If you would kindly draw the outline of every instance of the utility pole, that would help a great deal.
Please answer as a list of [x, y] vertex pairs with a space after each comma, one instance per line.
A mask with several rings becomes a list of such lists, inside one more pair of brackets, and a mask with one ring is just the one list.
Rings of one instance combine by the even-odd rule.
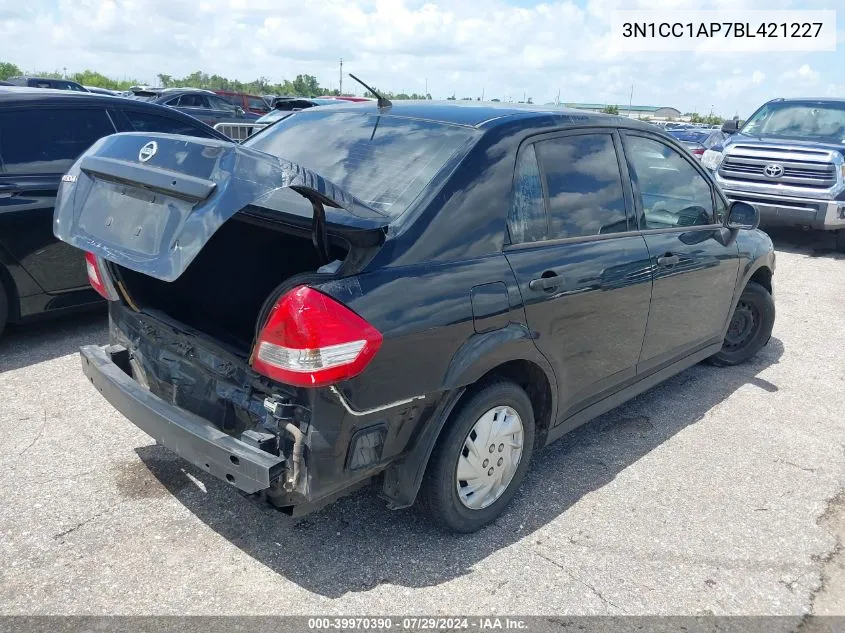
[[481, 100], [483, 103], [484, 99], [485, 89], [483, 86], [482, 91]]
[[343, 61], [341, 57], [340, 59], [339, 72], [339, 94], [342, 95], [343, 93], [342, 87], [343, 79]]
[[557, 93], [556, 100], [556, 105], [560, 106], [560, 88]]
[[629, 99], [629, 103], [628, 116], [630, 117], [631, 113], [632, 103], [633, 98], [634, 84], [632, 83], [630, 95]]
[[428, 91], [428, 81], [426, 77], [425, 80], [425, 95], [427, 99]]

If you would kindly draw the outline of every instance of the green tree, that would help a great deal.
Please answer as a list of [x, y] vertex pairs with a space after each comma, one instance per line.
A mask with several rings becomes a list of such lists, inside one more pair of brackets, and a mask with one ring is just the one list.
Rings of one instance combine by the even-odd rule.
[[6, 79], [10, 77], [21, 75], [22, 73], [19, 67], [13, 63], [7, 62], [0, 62], [0, 79]]
[[320, 96], [322, 92], [315, 76], [304, 74], [299, 74], [293, 82], [293, 89], [295, 94], [303, 96]]
[[131, 85], [135, 85], [137, 82], [133, 80], [116, 80], [91, 70], [86, 70], [71, 75], [70, 79], [85, 86], [99, 87], [114, 90], [127, 90]]
[[619, 114], [618, 106], [616, 105], [607, 105], [603, 108], [602, 108], [601, 112], [606, 114], [617, 115]]

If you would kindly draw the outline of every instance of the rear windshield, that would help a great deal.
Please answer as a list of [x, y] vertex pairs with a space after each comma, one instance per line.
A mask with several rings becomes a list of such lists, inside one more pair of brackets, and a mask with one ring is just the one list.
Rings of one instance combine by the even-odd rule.
[[347, 191], [372, 208], [393, 217], [400, 215], [425, 188], [450, 159], [465, 154], [478, 136], [475, 130], [464, 127], [385, 115], [327, 111], [315, 108], [294, 113], [244, 142], [246, 146], [289, 160], [315, 172]]

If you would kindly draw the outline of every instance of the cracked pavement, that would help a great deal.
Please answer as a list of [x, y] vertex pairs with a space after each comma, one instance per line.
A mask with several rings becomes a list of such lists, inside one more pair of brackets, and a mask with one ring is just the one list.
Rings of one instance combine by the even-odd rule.
[[293, 520], [249, 499], [175, 458], [115, 412], [83, 377], [76, 351], [81, 344], [107, 341], [104, 317], [93, 315], [10, 329], [0, 343], [0, 612], [4, 614], [557, 614], [845, 614], [845, 344], [845, 257], [813, 243], [817, 235], [774, 233], [778, 254], [775, 288], [778, 317], [771, 342], [753, 362], [733, 369], [699, 365], [581, 428], [536, 455], [523, 489], [505, 516], [476, 535], [456, 536], [438, 532], [414, 511], [390, 512], [369, 490], [356, 493], [313, 515]]

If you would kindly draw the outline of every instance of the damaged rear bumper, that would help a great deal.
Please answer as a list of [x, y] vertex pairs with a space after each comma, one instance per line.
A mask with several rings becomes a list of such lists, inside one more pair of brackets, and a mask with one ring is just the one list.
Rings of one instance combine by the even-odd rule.
[[106, 400], [134, 424], [161, 444], [195, 466], [249, 494], [269, 488], [285, 471], [285, 459], [257, 448], [230, 436], [202, 418], [168, 403], [142, 387], [115, 362], [115, 356], [127, 351], [121, 346], [85, 346], [80, 349], [83, 371]]

